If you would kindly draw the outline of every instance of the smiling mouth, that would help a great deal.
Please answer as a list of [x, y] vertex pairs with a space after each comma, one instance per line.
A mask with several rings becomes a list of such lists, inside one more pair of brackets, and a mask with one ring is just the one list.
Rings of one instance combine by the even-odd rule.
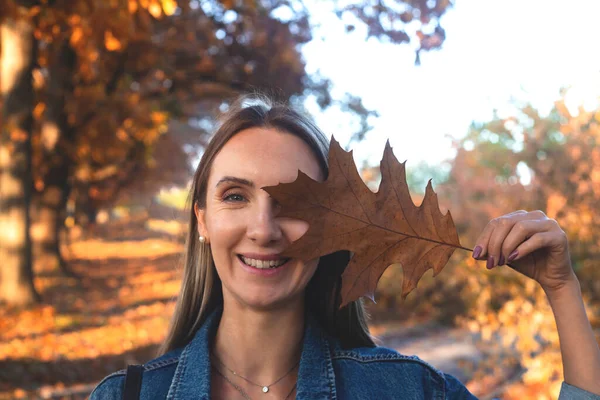
[[242, 262], [248, 266], [258, 269], [273, 269], [278, 268], [286, 264], [291, 258], [284, 258], [277, 260], [261, 260], [249, 258], [245, 257], [239, 254], [238, 257]]

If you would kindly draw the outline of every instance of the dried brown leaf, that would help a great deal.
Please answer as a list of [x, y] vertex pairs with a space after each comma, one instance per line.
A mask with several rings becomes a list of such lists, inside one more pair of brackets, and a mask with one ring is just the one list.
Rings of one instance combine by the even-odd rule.
[[342, 276], [341, 307], [364, 295], [372, 299], [379, 279], [387, 267], [400, 262], [403, 268], [402, 298], [404, 298], [416, 287], [419, 280], [428, 269], [433, 269], [434, 277], [441, 271], [456, 248], [462, 248], [450, 212], [444, 215], [440, 212], [436, 195], [429, 181], [422, 204], [418, 208], [412, 201], [406, 180], [405, 163], [397, 162], [388, 141], [381, 162], [381, 184], [377, 193], [373, 193], [363, 182], [354, 163], [351, 152], [345, 152], [332, 137], [329, 155], [329, 177], [323, 182], [315, 181], [299, 170], [296, 181], [263, 188], [283, 206], [278, 216], [300, 219], [309, 223], [309, 230], [285, 251], [284, 255], [308, 260], [342, 250], [348, 250], [355, 253]]

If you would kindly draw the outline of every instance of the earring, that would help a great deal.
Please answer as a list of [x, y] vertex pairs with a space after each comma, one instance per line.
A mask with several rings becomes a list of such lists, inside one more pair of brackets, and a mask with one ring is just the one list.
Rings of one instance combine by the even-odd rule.
[[203, 236], [199, 236], [199, 239], [200, 243], [204, 243], [206, 242], [206, 238]]

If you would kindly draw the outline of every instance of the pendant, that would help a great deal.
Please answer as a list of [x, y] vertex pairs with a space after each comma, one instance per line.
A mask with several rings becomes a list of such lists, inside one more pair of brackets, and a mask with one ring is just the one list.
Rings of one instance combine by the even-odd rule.
[[262, 389], [263, 393], [267, 393], [269, 390], [270, 389], [266, 386], [262, 386], [264, 387]]

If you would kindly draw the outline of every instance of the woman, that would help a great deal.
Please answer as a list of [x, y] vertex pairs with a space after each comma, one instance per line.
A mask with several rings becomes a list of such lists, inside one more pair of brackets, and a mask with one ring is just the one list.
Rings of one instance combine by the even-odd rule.
[[[183, 281], [171, 326], [160, 357], [145, 364], [140, 398], [201, 399], [457, 399], [474, 398], [460, 382], [415, 357], [403, 356], [392, 350], [376, 346], [369, 334], [362, 302], [354, 302], [339, 311], [341, 273], [349, 259], [349, 252], [340, 252], [307, 262], [282, 258], [279, 254], [308, 230], [304, 221], [277, 218], [278, 206], [261, 187], [294, 181], [300, 169], [315, 180], [325, 180], [327, 172], [328, 139], [311, 121], [286, 106], [274, 105], [263, 99], [240, 100], [231, 110], [206, 149], [194, 176], [191, 194], [192, 204]], [[560, 336], [565, 378], [560, 399], [600, 398], [600, 353], [584, 309], [578, 282], [571, 267], [566, 237], [558, 225], [542, 213], [518, 211], [495, 219], [489, 223], [477, 241], [473, 257], [487, 260], [488, 268], [510, 261], [514, 268], [542, 285], [553, 308]], [[126, 372], [120, 371], [105, 378], [92, 393], [91, 400], [121, 398]], [[534, 251], [536, 264], [529, 262]]]

